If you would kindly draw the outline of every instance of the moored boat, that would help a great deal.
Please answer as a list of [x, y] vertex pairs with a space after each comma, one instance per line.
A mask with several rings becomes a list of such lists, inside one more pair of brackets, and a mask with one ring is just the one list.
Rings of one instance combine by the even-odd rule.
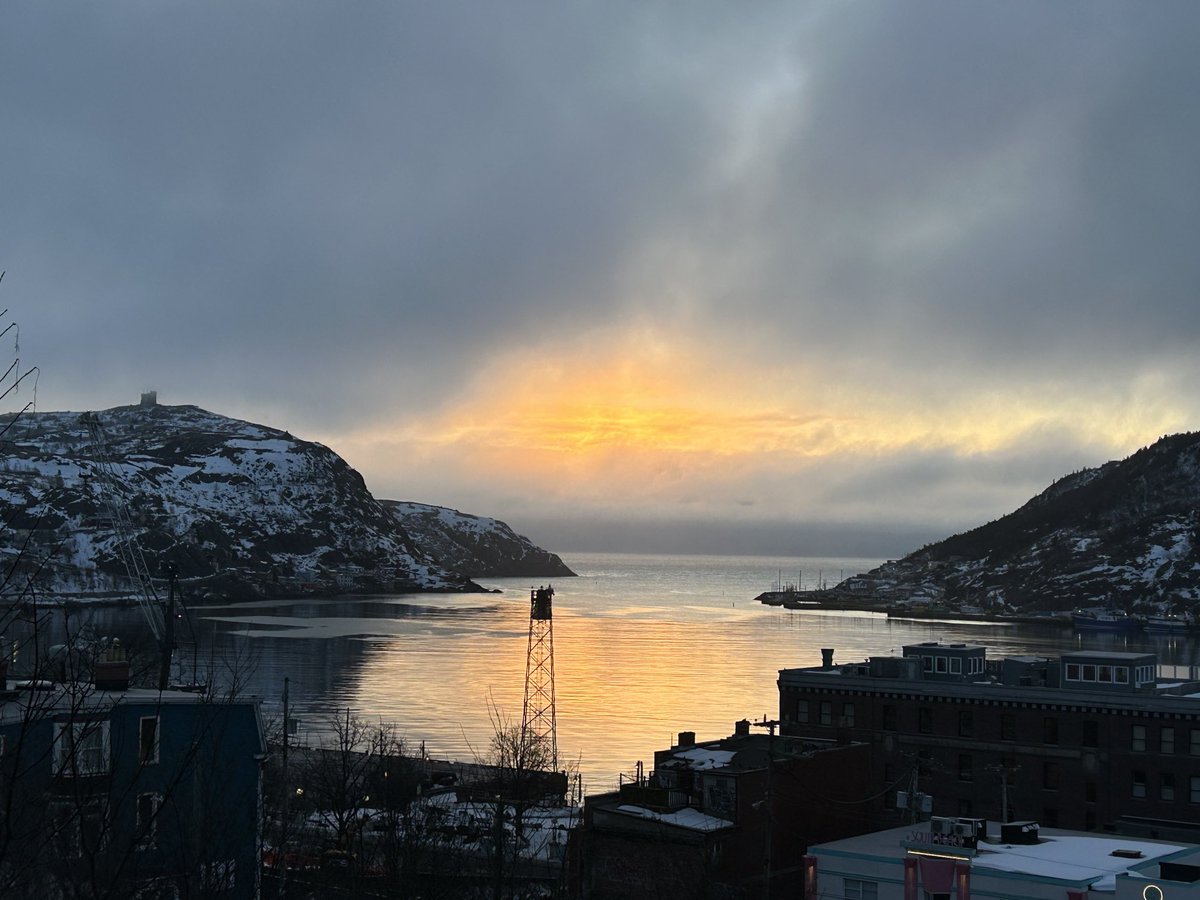
[[1108, 610], [1090, 610], [1086, 609], [1073, 611], [1071, 617], [1073, 626], [1076, 630], [1085, 631], [1098, 631], [1118, 633], [1129, 633], [1139, 631], [1143, 626], [1142, 619], [1120, 612]]
[[1191, 627], [1188, 620], [1179, 616], [1165, 615], [1163, 616], [1150, 616], [1145, 621], [1145, 629], [1148, 633], [1165, 634], [1179, 634], [1186, 633]]

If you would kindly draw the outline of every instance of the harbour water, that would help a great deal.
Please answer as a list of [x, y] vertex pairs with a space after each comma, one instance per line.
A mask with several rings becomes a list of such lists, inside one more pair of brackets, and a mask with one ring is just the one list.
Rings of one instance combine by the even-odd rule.
[[[777, 712], [776, 676], [779, 668], [819, 664], [821, 647], [835, 648], [837, 661], [898, 652], [904, 644], [929, 640], [985, 644], [990, 656], [1020, 653], [1052, 654], [1085, 647], [1156, 650], [1163, 664], [1196, 665], [1198, 643], [1194, 638], [1076, 634], [1069, 628], [969, 622], [890, 619], [877, 613], [788, 610], [760, 605], [753, 598], [782, 580], [809, 587], [873, 568], [880, 560], [689, 556], [654, 556], [566, 553], [562, 557], [580, 576], [554, 581], [554, 639], [559, 756], [577, 765], [587, 792], [606, 789], [643, 759], [650, 766], [654, 750], [670, 746], [679, 730], [694, 731], [700, 739], [730, 735], [736, 720], [773, 718]], [[246, 603], [192, 610], [199, 665], [239, 675], [248, 691], [261, 697], [268, 715], [278, 715], [285, 677], [301, 740], [319, 741], [330, 716], [348, 708], [367, 720], [394, 723], [410, 747], [441, 758], [468, 759], [486, 754], [495, 714], [520, 721], [528, 635], [530, 579], [481, 579], [495, 594], [397, 596]], [[123, 634], [136, 643], [137, 613], [104, 610], [74, 615], [89, 617], [96, 632]]]

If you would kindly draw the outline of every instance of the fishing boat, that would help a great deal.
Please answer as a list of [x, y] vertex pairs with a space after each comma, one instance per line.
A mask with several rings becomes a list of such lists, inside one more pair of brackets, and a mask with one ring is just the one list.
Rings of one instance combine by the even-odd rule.
[[1109, 610], [1083, 609], [1073, 611], [1071, 616], [1073, 628], [1080, 631], [1097, 631], [1115, 633], [1131, 633], [1141, 630], [1143, 623], [1141, 619], [1121, 612]]
[[1148, 633], [1161, 634], [1182, 634], [1188, 632], [1191, 626], [1188, 619], [1179, 616], [1169, 615], [1149, 616], [1145, 621], [1145, 629]]

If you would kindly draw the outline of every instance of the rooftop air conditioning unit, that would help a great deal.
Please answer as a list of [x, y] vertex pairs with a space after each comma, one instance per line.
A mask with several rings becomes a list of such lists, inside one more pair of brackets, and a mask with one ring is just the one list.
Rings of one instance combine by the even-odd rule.
[[930, 829], [933, 834], [940, 834], [947, 835], [954, 834], [956, 822], [952, 819], [947, 817], [932, 817], [930, 820]]

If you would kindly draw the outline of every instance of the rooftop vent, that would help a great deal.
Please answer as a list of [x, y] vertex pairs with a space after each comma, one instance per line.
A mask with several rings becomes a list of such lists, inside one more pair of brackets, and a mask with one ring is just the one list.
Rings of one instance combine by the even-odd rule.
[[1031, 821], [1014, 822], [1002, 823], [1000, 827], [1000, 839], [1002, 843], [1018, 845], [1030, 845], [1039, 843], [1039, 826], [1037, 822]]
[[1137, 849], [1129, 849], [1119, 848], [1112, 851], [1110, 856], [1129, 859], [1138, 859], [1143, 858], [1144, 855], [1142, 851]]

